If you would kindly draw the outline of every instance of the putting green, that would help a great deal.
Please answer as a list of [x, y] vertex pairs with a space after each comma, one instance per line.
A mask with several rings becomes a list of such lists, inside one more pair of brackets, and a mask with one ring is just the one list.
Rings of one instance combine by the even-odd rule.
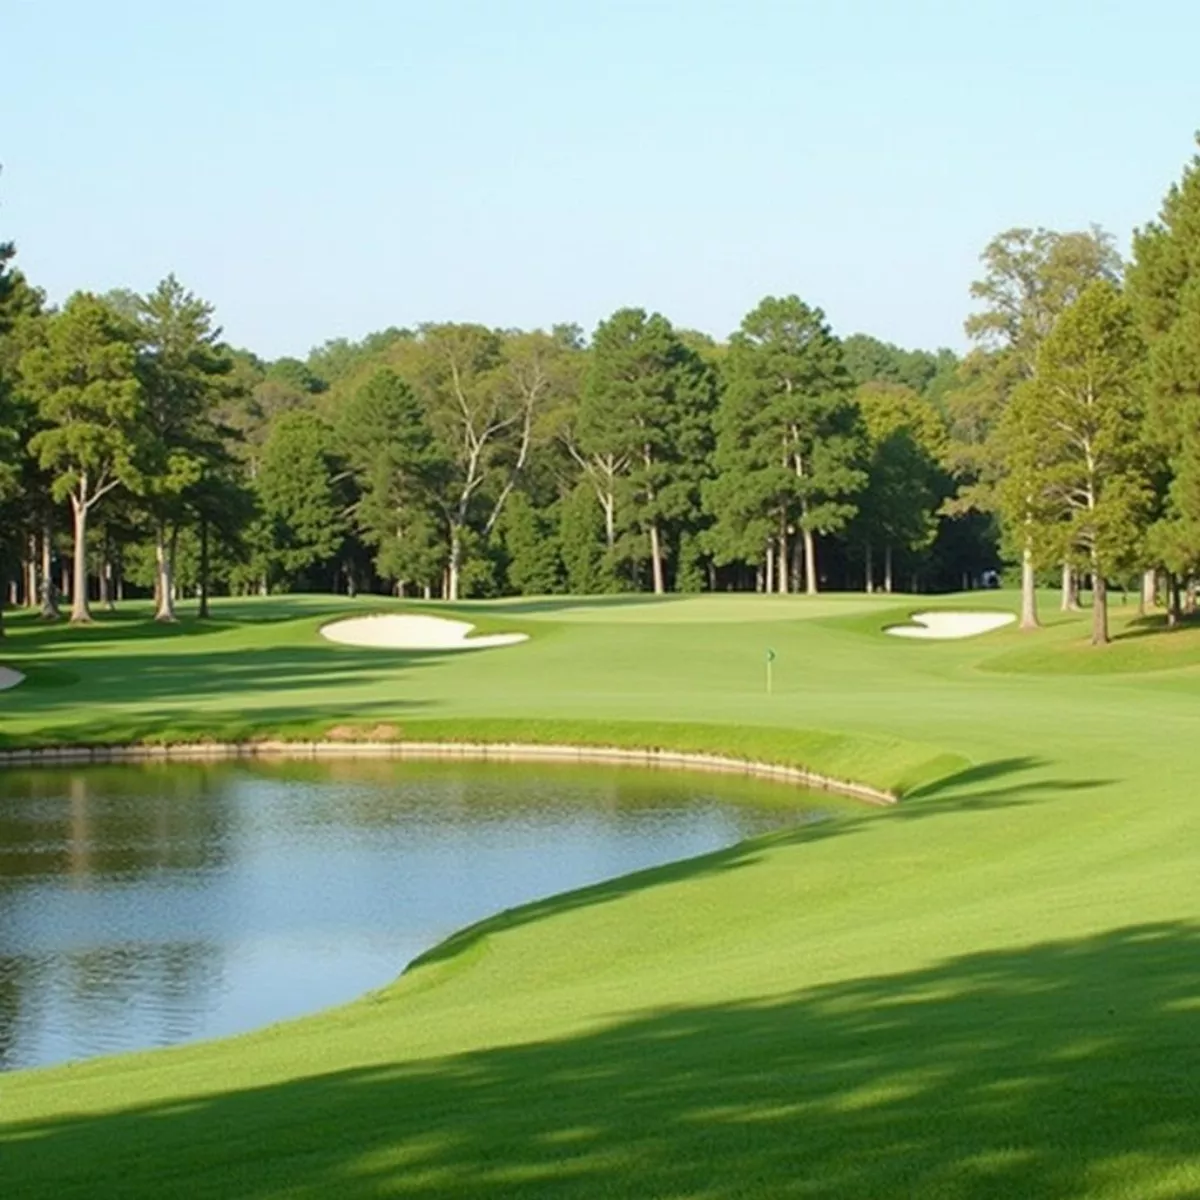
[[[1129, 637], [1085, 660], [1086, 615], [1062, 618], [1034, 636], [1008, 628], [967, 641], [907, 641], [882, 634], [913, 610], [905, 597], [723, 597], [523, 601], [438, 607], [488, 632], [529, 632], [519, 654], [381, 654], [323, 643], [316, 629], [332, 613], [366, 606], [317, 598], [220, 604], [213, 624], [164, 630], [129, 612], [84, 631], [14, 621], [5, 657], [28, 681], [0, 697], [0, 743], [321, 733], [336, 725], [408, 735], [573, 738], [765, 754], [906, 791], [904, 802], [534, 905], [452, 938], [391, 987], [342, 1009], [231, 1041], [5, 1077], [0, 1084], [0, 1179], [13, 1194], [36, 1196], [705, 1196], [1162, 1197], [1200, 1194], [1200, 810], [1193, 793], [1197, 693], [1192, 634]], [[919, 607], [977, 609], [978, 594]], [[765, 694], [766, 651], [775, 651], [773, 695]], [[989, 593], [986, 606], [1015, 608], [1015, 596]]]

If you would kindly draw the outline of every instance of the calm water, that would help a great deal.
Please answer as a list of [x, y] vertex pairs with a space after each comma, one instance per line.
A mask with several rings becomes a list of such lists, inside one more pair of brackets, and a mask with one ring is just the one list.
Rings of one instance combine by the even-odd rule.
[[616, 768], [360, 763], [62, 768], [0, 773], [0, 1068], [10, 1069], [241, 1031], [349, 999], [394, 978], [409, 960], [456, 929], [506, 907], [630, 871], [718, 848], [759, 832], [828, 815], [832, 801], [772, 784]]

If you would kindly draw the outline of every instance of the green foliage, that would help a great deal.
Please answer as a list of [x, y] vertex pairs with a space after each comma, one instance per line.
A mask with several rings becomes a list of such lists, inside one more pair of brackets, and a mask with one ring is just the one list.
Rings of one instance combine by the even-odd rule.
[[766, 299], [746, 317], [732, 340], [723, 370], [726, 386], [717, 419], [716, 480], [706, 489], [707, 507], [717, 520], [712, 542], [723, 559], [734, 555], [750, 557], [756, 539], [796, 529], [808, 535], [841, 531], [857, 511], [857, 497], [867, 478], [860, 467], [864, 439], [838, 344], [820, 311], [792, 297]]
[[1146, 435], [1166, 469], [1156, 473], [1160, 514], [1150, 542], [1157, 560], [1177, 575], [1187, 575], [1200, 568], [1200, 157], [1194, 157], [1181, 178], [1166, 194], [1158, 220], [1138, 231], [1134, 241], [1134, 261], [1129, 273], [1129, 294], [1142, 334], [1150, 345], [1146, 385]]
[[539, 512], [522, 491], [512, 493], [502, 520], [503, 545], [507, 561], [507, 578], [512, 590], [525, 595], [553, 594], [563, 591], [563, 568], [559, 550], [557, 530], [553, 515]]
[[622, 582], [616, 568], [615, 552], [608, 549], [605, 543], [604, 517], [590, 483], [582, 482], [563, 498], [558, 509], [559, 520], [558, 533], [559, 550], [566, 575], [566, 590], [573, 594], [605, 594], [622, 591]]
[[297, 411], [282, 415], [272, 426], [255, 484], [266, 528], [271, 533], [266, 555], [268, 569], [293, 577], [332, 558], [341, 547], [347, 531], [344, 505], [333, 482], [336, 473], [333, 430], [313, 412]]
[[946, 429], [934, 408], [908, 387], [896, 384], [877, 383], [860, 386], [854, 398], [862, 417], [867, 443], [867, 485], [862, 494], [854, 529], [861, 539], [877, 546], [908, 550], [924, 549], [931, 544], [937, 529], [935, 510], [941, 498], [942, 473], [939, 465], [946, 446]]
[[618, 552], [617, 533], [628, 532], [638, 540], [624, 543], [633, 562], [649, 557], [656, 591], [665, 590], [665, 540], [669, 529], [693, 522], [699, 514], [701, 482], [707, 476], [715, 398], [715, 375], [698, 353], [685, 345], [664, 317], [637, 309], [621, 309], [597, 327], [574, 430], [576, 456], [610, 516], [606, 536], [609, 551]]
[[922, 395], [947, 373], [952, 373], [957, 362], [957, 356], [947, 348], [932, 352], [921, 350], [906, 350], [862, 333], [849, 336], [842, 341], [843, 362], [851, 380], [857, 387], [869, 383], [885, 383], [903, 386]]
[[25, 353], [21, 361], [21, 372], [44, 427], [31, 439], [30, 448], [42, 466], [51, 472], [54, 498], [64, 501], [69, 495], [86, 508], [123, 483], [136, 491], [145, 483], [138, 465], [146, 441], [144, 423], [145, 396], [138, 374], [137, 328], [91, 294], [77, 293], [46, 323], [43, 342]]
[[1081, 563], [1090, 568], [1098, 595], [1097, 641], [1108, 641], [1101, 608], [1103, 581], [1117, 570], [1137, 565], [1150, 507], [1146, 449], [1141, 439], [1142, 399], [1140, 371], [1145, 351], [1128, 304], [1113, 284], [1101, 280], [1091, 285], [1059, 319], [1039, 349], [1034, 376], [1016, 389], [1000, 426], [1008, 473], [1000, 494], [1008, 520], [1024, 529], [1035, 559]]
[[382, 576], [398, 581], [430, 584], [441, 577], [445, 559], [444, 537], [437, 509], [449, 467], [412, 389], [391, 368], [381, 367], [340, 408], [336, 430], [339, 445], [360, 492], [355, 508], [356, 525], [369, 545], [376, 549], [376, 566]]

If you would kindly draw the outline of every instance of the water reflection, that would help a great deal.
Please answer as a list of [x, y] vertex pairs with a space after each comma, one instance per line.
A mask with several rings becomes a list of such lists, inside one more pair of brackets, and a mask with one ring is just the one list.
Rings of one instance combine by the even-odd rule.
[[366, 760], [322, 763], [112, 766], [4, 772], [0, 785], [0, 1067], [13, 1068], [234, 1032], [345, 1000], [393, 978], [409, 959], [458, 928], [505, 907], [654, 864], [707, 851], [773, 827], [826, 816], [833, 802], [765, 783], [614, 768], [401, 763]]

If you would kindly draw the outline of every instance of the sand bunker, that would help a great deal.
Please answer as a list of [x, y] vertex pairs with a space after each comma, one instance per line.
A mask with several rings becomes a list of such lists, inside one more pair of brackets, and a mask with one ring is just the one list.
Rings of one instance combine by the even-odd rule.
[[328, 640], [349, 646], [409, 650], [466, 650], [510, 645], [527, 641], [527, 635], [518, 633], [468, 637], [475, 626], [467, 622], [423, 615], [380, 614], [336, 621], [322, 627], [320, 633]]
[[24, 680], [25, 676], [21, 673], [10, 668], [0, 667], [0, 691], [8, 689], [16, 686]]
[[988, 612], [942, 611], [914, 613], [910, 616], [912, 624], [886, 627], [885, 633], [898, 637], [941, 640], [967, 638], [995, 630], [1013, 623], [1016, 617], [1011, 613]]

